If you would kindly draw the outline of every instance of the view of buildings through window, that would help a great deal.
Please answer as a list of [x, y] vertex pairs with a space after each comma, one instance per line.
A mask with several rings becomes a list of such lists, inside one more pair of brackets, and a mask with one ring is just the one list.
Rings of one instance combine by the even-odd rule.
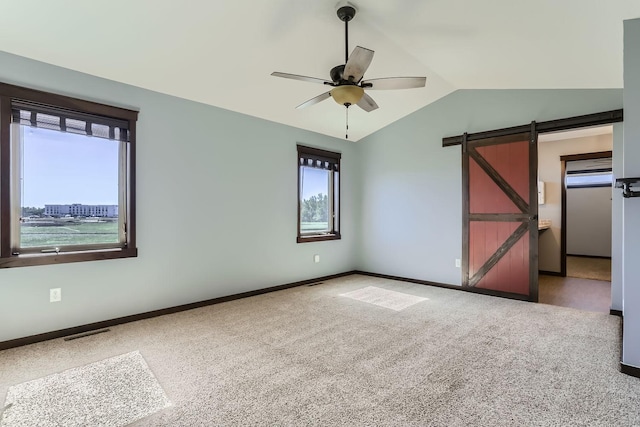
[[15, 124], [11, 129], [20, 132], [21, 163], [20, 168], [20, 248], [117, 243], [119, 239], [118, 226], [118, 195], [119, 141]]
[[136, 156], [135, 143], [137, 111], [7, 84], [0, 82], [0, 163], [3, 167], [0, 185], [0, 268], [7, 268], [137, 257], [135, 207], [135, 172]]

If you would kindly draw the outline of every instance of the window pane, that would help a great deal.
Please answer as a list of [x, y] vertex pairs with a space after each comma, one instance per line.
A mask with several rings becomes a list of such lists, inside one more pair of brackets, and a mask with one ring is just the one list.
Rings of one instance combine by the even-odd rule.
[[24, 248], [78, 245], [114, 244], [119, 242], [118, 223], [119, 141], [111, 140], [44, 129], [22, 126], [21, 200], [20, 247]]
[[329, 196], [330, 190], [331, 171], [327, 170], [302, 166], [300, 169], [301, 189], [300, 200], [301, 198], [300, 227], [301, 233], [310, 233], [327, 232], [331, 231], [330, 210]]
[[567, 175], [566, 180], [567, 188], [583, 187], [606, 186], [611, 186], [613, 180], [612, 176], [612, 172], [599, 172], [597, 173], [583, 173]]

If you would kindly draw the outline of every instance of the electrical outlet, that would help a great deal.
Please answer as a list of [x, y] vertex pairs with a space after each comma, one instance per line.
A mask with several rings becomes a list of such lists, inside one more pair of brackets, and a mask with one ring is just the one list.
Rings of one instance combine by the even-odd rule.
[[461, 268], [461, 260], [459, 259], [455, 259], [455, 267], [460, 268]]
[[54, 288], [50, 289], [50, 302], [57, 302], [61, 301], [61, 288]]
[[315, 263], [319, 263], [320, 261], [320, 257], [317, 253], [315, 256], [314, 254], [314, 261]]

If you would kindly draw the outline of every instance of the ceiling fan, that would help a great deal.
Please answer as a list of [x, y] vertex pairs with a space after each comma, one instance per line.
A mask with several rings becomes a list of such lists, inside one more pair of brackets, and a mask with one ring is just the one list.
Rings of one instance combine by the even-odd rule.
[[338, 4], [337, 13], [338, 18], [345, 23], [345, 64], [335, 66], [331, 69], [330, 74], [331, 81], [318, 78], [279, 72], [272, 72], [272, 76], [304, 81], [331, 86], [332, 89], [306, 101], [295, 108], [299, 109], [314, 105], [331, 97], [339, 104], [344, 105], [347, 109], [347, 131], [348, 129], [348, 108], [352, 105], [357, 105], [365, 111], [370, 112], [378, 108], [376, 102], [366, 93], [364, 89], [373, 90], [404, 89], [425, 87], [427, 77], [393, 77], [362, 80], [374, 56], [374, 51], [360, 46], [356, 47], [350, 56], [348, 42], [348, 23], [355, 17], [356, 9], [350, 2], [342, 2]]

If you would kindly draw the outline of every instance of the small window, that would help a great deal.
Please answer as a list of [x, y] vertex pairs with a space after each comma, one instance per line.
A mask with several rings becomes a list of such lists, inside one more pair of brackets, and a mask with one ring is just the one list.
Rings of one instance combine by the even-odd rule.
[[298, 152], [298, 243], [315, 241], [340, 239], [339, 214], [340, 160], [342, 154], [298, 145]]
[[571, 160], [566, 162], [566, 188], [578, 188], [603, 187], [612, 186], [613, 182], [612, 165], [612, 157], [604, 157], [602, 158], [580, 160]]
[[10, 208], [0, 210], [0, 267], [10, 267], [130, 257], [138, 255], [135, 245], [135, 202], [132, 190], [135, 184], [135, 127], [137, 112], [0, 83], [0, 165], [7, 165], [0, 178], [0, 204]]
[[611, 187], [613, 182], [613, 177], [611, 169], [606, 171], [576, 171], [566, 175], [566, 184], [567, 188], [578, 188], [601, 187]]

